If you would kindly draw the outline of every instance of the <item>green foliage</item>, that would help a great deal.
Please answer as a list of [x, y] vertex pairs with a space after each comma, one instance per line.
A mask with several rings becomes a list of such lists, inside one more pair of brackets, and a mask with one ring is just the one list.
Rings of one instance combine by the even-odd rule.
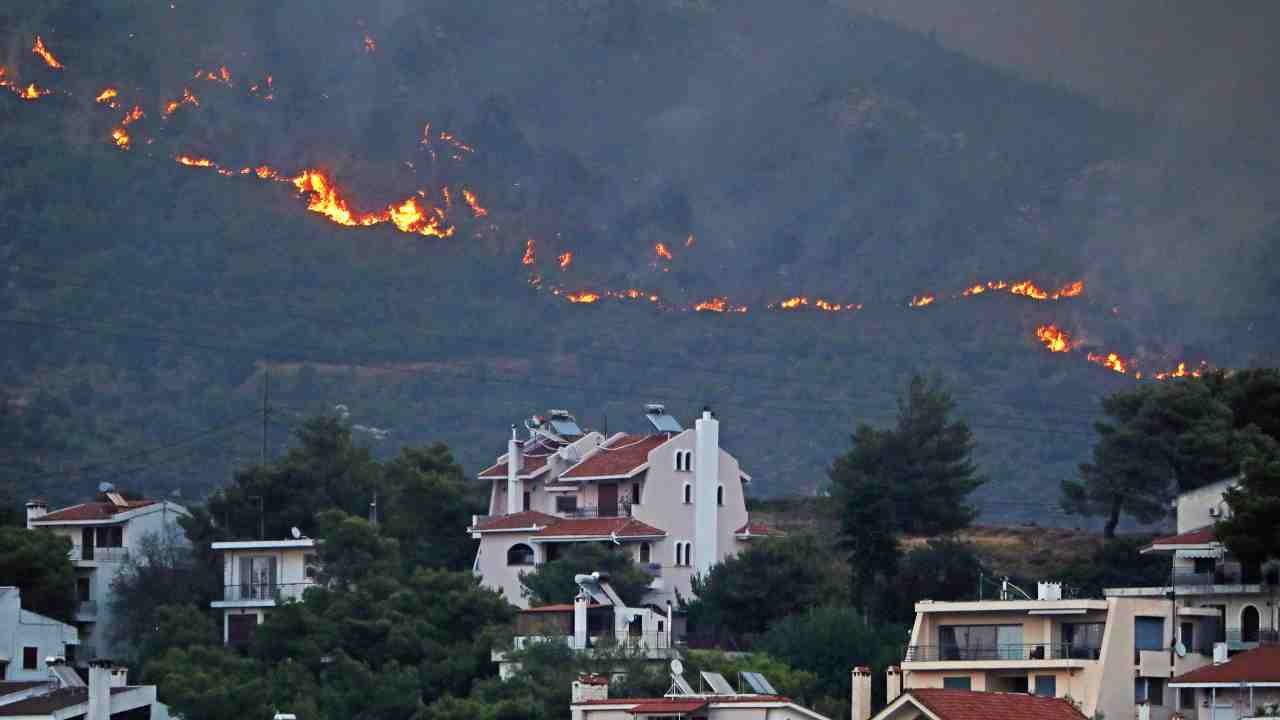
[[983, 566], [973, 547], [965, 543], [944, 537], [930, 539], [926, 545], [914, 548], [903, 556], [894, 583], [886, 590], [893, 595], [882, 603], [889, 611], [888, 621], [898, 623], [910, 623], [914, 619], [914, 602], [925, 599], [948, 601], [975, 599], [979, 579], [984, 570]]
[[[757, 652], [747, 654], [700, 650], [689, 651], [685, 665], [686, 678], [697, 678], [700, 671], [718, 672], [736, 686], [740, 672], [761, 672], [779, 693], [807, 706], [814, 704], [818, 699], [818, 676], [810, 670], [799, 670], [765, 653]], [[751, 687], [743, 685], [740, 689], [746, 692], [752, 692]]]
[[210, 646], [195, 646], [188, 649], [174, 647], [144, 665], [141, 682], [158, 685], [164, 700], [187, 720], [225, 720], [229, 718], [251, 718], [268, 717], [271, 711], [268, 685], [261, 667], [251, 659], [241, 657], [231, 650]]
[[323, 540], [318, 546], [322, 569], [320, 578], [321, 582], [332, 588], [350, 590], [360, 586], [377, 593], [381, 589], [381, 584], [396, 577], [401, 569], [398, 544], [395, 540], [384, 537], [365, 519], [348, 515], [338, 509], [321, 512], [317, 519], [319, 537]]
[[707, 630], [714, 630], [715, 634], [754, 635], [764, 632], [773, 622], [806, 609], [823, 605], [842, 605], [846, 603], [848, 586], [831, 557], [824, 553], [813, 535], [795, 535], [782, 538], [763, 539], [750, 543], [744, 551], [712, 567], [708, 575], [695, 577], [692, 586], [695, 597], [688, 605], [689, 623], [701, 636]]
[[405, 568], [439, 568], [457, 570], [469, 569], [475, 557], [475, 542], [459, 528], [467, 527], [472, 515], [483, 511], [488, 498], [477, 493], [488, 486], [468, 486], [461, 466], [456, 463], [448, 448], [440, 442], [425, 448], [405, 448], [397, 458], [385, 464], [385, 495], [380, 496], [381, 531], [399, 542]]
[[1246, 562], [1257, 563], [1280, 556], [1280, 455], [1269, 454], [1254, 457], [1246, 462], [1244, 475], [1238, 487], [1229, 490], [1224, 494], [1231, 509], [1231, 516], [1217, 523], [1216, 534], [1232, 553]]
[[[115, 620], [113, 627], [114, 639], [126, 647], [134, 648], [136, 659], [151, 657], [160, 654], [154, 650], [157, 642], [164, 644], [169, 642], [158, 634], [168, 634], [171, 628], [162, 628], [158, 612], [162, 610], [172, 611], [179, 607], [207, 607], [207, 597], [201, 592], [198, 584], [192, 582], [195, 571], [189, 546], [181, 541], [175, 530], [167, 534], [150, 534], [142, 538], [139, 549], [130, 554], [128, 561], [112, 581], [112, 610]], [[192, 630], [203, 630], [198, 624]]]
[[71, 622], [75, 605], [75, 572], [69, 556], [73, 546], [67, 538], [44, 529], [28, 530], [23, 527], [0, 527], [0, 575], [6, 585], [13, 585], [19, 588], [23, 608], [65, 622]]
[[1078, 560], [1061, 569], [1052, 579], [1061, 581], [1074, 595], [1081, 597], [1101, 597], [1104, 589], [1110, 587], [1149, 587], [1166, 585], [1169, 581], [1171, 558], [1164, 555], [1140, 555], [1138, 551], [1151, 540], [1145, 537], [1116, 537], [1108, 540], [1087, 558]]
[[127, 639], [133, 649], [133, 655], [140, 668], [149, 659], [161, 657], [171, 649], [188, 649], [200, 646], [213, 646], [221, 644], [222, 636], [221, 628], [205, 609], [192, 605], [163, 604], [155, 606], [148, 615], [151, 626]]
[[576, 575], [596, 572], [609, 573], [609, 583], [628, 606], [638, 606], [653, 578], [640, 568], [625, 550], [600, 544], [576, 543], [568, 546], [556, 560], [545, 563], [532, 572], [520, 573], [520, 579], [525, 593], [533, 606], [572, 602], [578, 591], [578, 586], [574, 579]]

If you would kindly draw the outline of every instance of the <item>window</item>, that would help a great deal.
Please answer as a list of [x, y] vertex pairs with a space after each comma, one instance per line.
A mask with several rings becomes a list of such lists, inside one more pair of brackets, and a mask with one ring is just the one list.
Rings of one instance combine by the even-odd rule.
[[78, 602], [85, 603], [91, 601], [91, 579], [88, 577], [78, 577], [76, 581], [77, 597]]
[[639, 562], [644, 563], [651, 563], [651, 547], [649, 543], [646, 542], [641, 544], [639, 550]]
[[526, 491], [522, 495], [522, 510], [527, 511], [530, 509], [531, 503], [531, 496], [530, 492]]
[[121, 547], [123, 544], [123, 526], [114, 526], [112, 527], [103, 527], [97, 528], [97, 546], [102, 547]]
[[[988, 625], [984, 626], [940, 626], [939, 631], [940, 660], [962, 660], [1027, 659], [1030, 651], [1023, 647], [1023, 629], [1021, 625]], [[1042, 652], [1043, 646], [1037, 646]]]
[[1194, 623], [1190, 622], [1181, 622], [1179, 632], [1179, 640], [1187, 651], [1191, 651], [1194, 647]]
[[1196, 708], [1195, 688], [1179, 688], [1178, 699], [1179, 709], [1184, 710], [1192, 710]]
[[1134, 630], [1135, 646], [1135, 651], [1152, 650], [1161, 650], [1165, 647], [1163, 641], [1164, 629], [1164, 618], [1148, 617], [1136, 617]]
[[318, 555], [314, 553], [309, 553], [304, 555], [304, 577], [309, 580], [317, 580], [319, 573], [319, 564]]
[[1194, 573], [1199, 574], [1210, 575], [1214, 573], [1215, 569], [1215, 560], [1212, 558], [1196, 558], [1194, 561]]
[[691, 561], [692, 551], [692, 543], [687, 541], [678, 541], [675, 545], [675, 566], [689, 566], [693, 563]]
[[526, 544], [518, 543], [510, 547], [507, 553], [507, 562], [508, 566], [529, 566], [535, 564], [535, 554], [533, 548]]
[[1069, 659], [1099, 659], [1103, 635], [1105, 627], [1105, 623], [1062, 623], [1061, 630], [1062, 650]]
[[1257, 608], [1252, 605], [1248, 605], [1242, 609], [1240, 622], [1241, 630], [1241, 640], [1244, 642], [1258, 642], [1259, 638], [1260, 624], [1260, 614]]
[[1147, 702], [1153, 706], [1162, 706], [1164, 702], [1164, 694], [1165, 682], [1164, 678], [1148, 677], [1135, 678], [1135, 703]]
[[720, 485], [717, 489], [717, 506], [724, 506], [724, 486]]
[[632, 485], [631, 501], [633, 505], [641, 505], [641, 483], [635, 481]]
[[23, 670], [38, 670], [38, 647], [23, 647]]
[[278, 580], [277, 567], [277, 558], [273, 556], [251, 556], [239, 558], [240, 566], [240, 600], [266, 600], [274, 597]]
[[692, 487], [690, 483], [686, 482], [683, 487], [683, 500], [684, 504], [692, 504]]
[[966, 690], [971, 690], [971, 678], [968, 676], [956, 676], [952, 677], [943, 677], [943, 689]]
[[556, 513], [569, 514], [576, 513], [578, 506], [578, 500], [576, 495], [556, 495]]
[[675, 453], [675, 470], [681, 472], [688, 472], [692, 471], [692, 451], [686, 450], [677, 450]]
[[1056, 697], [1056, 676], [1050, 675], [1037, 675], [1034, 679], [1034, 694], [1039, 696], [1052, 697]]

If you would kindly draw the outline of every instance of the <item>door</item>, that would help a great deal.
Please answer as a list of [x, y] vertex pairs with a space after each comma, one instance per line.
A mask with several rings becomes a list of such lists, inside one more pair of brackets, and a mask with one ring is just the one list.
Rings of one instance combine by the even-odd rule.
[[95, 536], [94, 528], [82, 528], [82, 560], [93, 560], [94, 556]]
[[600, 484], [598, 490], [598, 513], [600, 517], [613, 517], [617, 516], [618, 506], [618, 486], [615, 484]]

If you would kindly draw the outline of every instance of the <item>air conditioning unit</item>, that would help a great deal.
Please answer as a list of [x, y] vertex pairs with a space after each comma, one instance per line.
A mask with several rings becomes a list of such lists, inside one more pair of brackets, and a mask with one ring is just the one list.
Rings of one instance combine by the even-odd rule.
[[1219, 516], [1220, 512], [1217, 507], [1210, 507], [1208, 511], [1209, 516], [1215, 518]]

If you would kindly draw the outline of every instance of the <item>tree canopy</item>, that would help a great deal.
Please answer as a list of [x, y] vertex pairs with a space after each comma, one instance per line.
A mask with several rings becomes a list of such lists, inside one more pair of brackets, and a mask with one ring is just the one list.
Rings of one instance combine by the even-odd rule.
[[28, 530], [24, 527], [0, 527], [0, 577], [6, 585], [14, 585], [20, 589], [22, 608], [65, 622], [71, 622], [76, 601], [74, 567], [70, 558], [72, 544], [67, 538], [42, 529]]
[[579, 589], [574, 579], [577, 574], [587, 574], [598, 571], [609, 574], [609, 581], [622, 600], [632, 607], [640, 603], [653, 578], [640, 567], [624, 549], [593, 543], [575, 543], [568, 546], [557, 559], [543, 564], [533, 571], [520, 573], [521, 584], [532, 606], [572, 602]]
[[1268, 559], [1280, 557], [1280, 455], [1269, 454], [1253, 457], [1245, 463], [1245, 473], [1239, 485], [1226, 492], [1226, 500], [1231, 509], [1230, 517], [1219, 522], [1216, 528], [1217, 537], [1237, 557], [1248, 563], [1260, 563]]

